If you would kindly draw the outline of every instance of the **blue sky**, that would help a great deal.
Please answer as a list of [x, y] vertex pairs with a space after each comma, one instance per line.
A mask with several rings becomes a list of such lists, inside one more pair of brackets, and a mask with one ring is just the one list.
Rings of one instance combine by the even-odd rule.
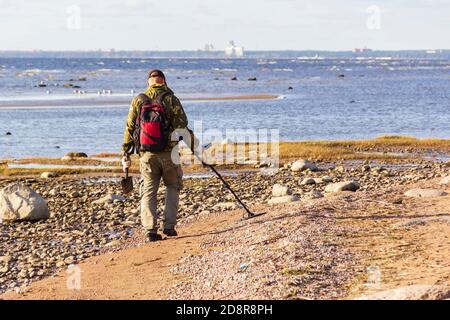
[[114, 48], [118, 50], [196, 50], [204, 47], [207, 42], [222, 50], [231, 39], [248, 50], [349, 50], [353, 48], [366, 46], [375, 49], [426, 49], [437, 48], [450, 49], [450, 0], [381, 0], [377, 1], [355, 0], [186, 0], [50, 0], [35, 1], [14, 0], [0, 0], [0, 50], [93, 50]]

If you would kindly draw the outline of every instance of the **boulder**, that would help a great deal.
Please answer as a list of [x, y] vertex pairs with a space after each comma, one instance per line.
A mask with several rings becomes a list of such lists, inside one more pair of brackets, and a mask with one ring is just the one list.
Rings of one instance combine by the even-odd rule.
[[325, 191], [325, 192], [329, 192], [334, 193], [344, 191], [351, 191], [353, 192], [359, 189], [359, 187], [360, 187], [358, 183], [354, 181], [343, 181], [345, 182], [340, 182], [331, 184], [326, 186]]
[[34, 221], [50, 218], [50, 215], [47, 203], [41, 196], [32, 189], [19, 183], [14, 183], [7, 186], [0, 191], [0, 221], [17, 221], [21, 220]]
[[86, 153], [80, 152], [68, 152], [65, 156], [73, 158], [86, 158], [88, 157]]
[[449, 185], [450, 183], [450, 176], [446, 176], [448, 177], [444, 177], [439, 183], [439, 184], [444, 185]]
[[300, 199], [295, 195], [287, 195], [285, 196], [280, 196], [271, 198], [268, 202], [268, 204], [272, 204], [287, 203], [297, 201]]
[[279, 197], [289, 195], [293, 194], [292, 193], [292, 191], [286, 186], [279, 184], [275, 184], [274, 186], [273, 184], [272, 195], [274, 197]]
[[447, 195], [447, 193], [441, 190], [435, 189], [411, 189], [413, 190], [408, 190], [404, 195], [408, 197], [431, 198], [434, 197], [439, 197]]
[[41, 174], [41, 178], [48, 179], [52, 178], [57, 177], [57, 173], [51, 172], [44, 172]]
[[120, 201], [125, 201], [126, 199], [124, 196], [112, 194], [109, 194], [95, 201], [93, 201], [93, 204], [100, 204], [111, 203], [115, 201], [115, 200]]
[[291, 171], [295, 172], [302, 171], [309, 169], [309, 170], [314, 171], [318, 170], [317, 166], [313, 163], [307, 160], [302, 159], [295, 161], [291, 166]]
[[416, 284], [378, 292], [358, 297], [356, 300], [442, 300], [450, 298], [450, 288], [442, 286], [436, 285], [423, 285]]

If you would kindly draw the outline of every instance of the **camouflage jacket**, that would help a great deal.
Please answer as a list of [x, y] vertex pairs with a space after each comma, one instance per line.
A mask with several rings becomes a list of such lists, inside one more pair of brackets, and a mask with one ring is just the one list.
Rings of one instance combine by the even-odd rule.
[[[174, 95], [172, 90], [163, 84], [154, 84], [147, 89], [144, 93], [151, 99], [155, 99], [160, 94], [164, 92], [170, 92], [164, 97], [163, 102], [170, 127], [170, 134], [176, 129], [187, 129], [188, 122], [187, 117], [181, 104], [178, 98]], [[138, 95], [132, 100], [128, 115], [124, 132], [124, 141], [122, 147], [122, 151], [129, 152], [134, 145], [133, 138], [133, 134], [135, 130], [138, 113], [143, 101]], [[174, 146], [179, 142], [176, 141], [169, 141], [168, 145], [164, 151], [171, 151]], [[191, 142], [194, 138], [192, 132], [188, 129], [191, 135]]]

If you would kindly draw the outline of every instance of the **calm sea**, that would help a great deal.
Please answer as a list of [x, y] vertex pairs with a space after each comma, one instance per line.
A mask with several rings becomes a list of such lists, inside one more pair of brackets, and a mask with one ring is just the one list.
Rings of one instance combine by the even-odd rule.
[[[137, 93], [144, 91], [146, 73], [149, 69], [160, 68], [166, 73], [170, 87], [181, 97], [232, 95], [273, 94], [281, 97], [273, 100], [182, 101], [190, 122], [201, 121], [204, 130], [219, 129], [225, 138], [225, 129], [278, 129], [281, 140], [353, 139], [371, 138], [387, 134], [450, 138], [450, 60], [448, 55], [436, 57], [418, 56], [379, 55], [359, 57], [350, 53], [337, 56], [284, 56], [280, 52], [279, 57], [231, 59], [201, 59], [173, 58], [131, 59], [84, 58], [80, 59], [48, 58], [0, 58], [0, 154], [0, 158], [17, 158], [31, 156], [45, 156], [60, 157], [70, 150], [93, 154], [101, 152], [119, 152], [121, 145], [125, 120], [132, 89]], [[48, 107], [50, 100], [80, 97], [74, 90], [85, 90], [84, 97], [106, 98], [103, 105], [72, 107], [57, 106]], [[1, 105], [21, 100], [22, 108], [2, 108]], [[107, 101], [119, 97], [124, 101], [122, 105], [109, 105]], [[29, 101], [40, 101], [41, 107], [26, 107]], [[97, 91], [112, 90], [111, 94], [97, 96]], [[64, 83], [82, 87], [64, 87]], [[252, 77], [256, 77], [257, 81], [248, 81]]]

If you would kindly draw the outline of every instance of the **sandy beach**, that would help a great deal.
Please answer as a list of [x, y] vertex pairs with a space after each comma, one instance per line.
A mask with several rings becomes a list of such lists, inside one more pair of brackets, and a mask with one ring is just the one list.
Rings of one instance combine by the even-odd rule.
[[[268, 213], [252, 220], [240, 220], [245, 212], [237, 206], [232, 197], [216, 177], [186, 178], [181, 195], [179, 237], [152, 244], [145, 243], [139, 221], [139, 175], [135, 173], [135, 190], [131, 196], [121, 197], [119, 172], [60, 171], [54, 177], [44, 178], [40, 176], [44, 169], [4, 171], [0, 179], [1, 188], [13, 183], [19, 183], [32, 187], [48, 201], [51, 218], [33, 223], [21, 222], [1, 224], [1, 299], [344, 299], [351, 299], [374, 294], [388, 294], [390, 289], [399, 289], [405, 297], [446, 298], [450, 287], [449, 242], [449, 190], [450, 163], [438, 157], [430, 157], [430, 141], [409, 140], [408, 145], [393, 146], [386, 141], [381, 143], [371, 140], [371, 147], [361, 148], [362, 142], [355, 142], [353, 153], [346, 152], [348, 160], [336, 160], [336, 145], [330, 156], [331, 149], [306, 149], [315, 159], [313, 168], [293, 172], [294, 164], [305, 149], [298, 148], [296, 155], [286, 154], [282, 150], [297, 150], [292, 143], [282, 144], [281, 168], [274, 175], [262, 175], [255, 166], [224, 168], [236, 173], [225, 177], [254, 211]], [[67, 288], [68, 267], [76, 265], [82, 272], [81, 289], [72, 290]], [[443, 192], [434, 197], [408, 196], [406, 191], [436, 189]], [[447, 140], [433, 141], [436, 154], [448, 154], [450, 146]], [[286, 186], [288, 190], [284, 196], [274, 196], [275, 184]], [[187, 172], [205, 172], [206, 169], [185, 168]], [[160, 192], [160, 205], [163, 204], [164, 187]], [[401, 151], [411, 156], [397, 157]], [[151, 281], [157, 277], [162, 281]]]

